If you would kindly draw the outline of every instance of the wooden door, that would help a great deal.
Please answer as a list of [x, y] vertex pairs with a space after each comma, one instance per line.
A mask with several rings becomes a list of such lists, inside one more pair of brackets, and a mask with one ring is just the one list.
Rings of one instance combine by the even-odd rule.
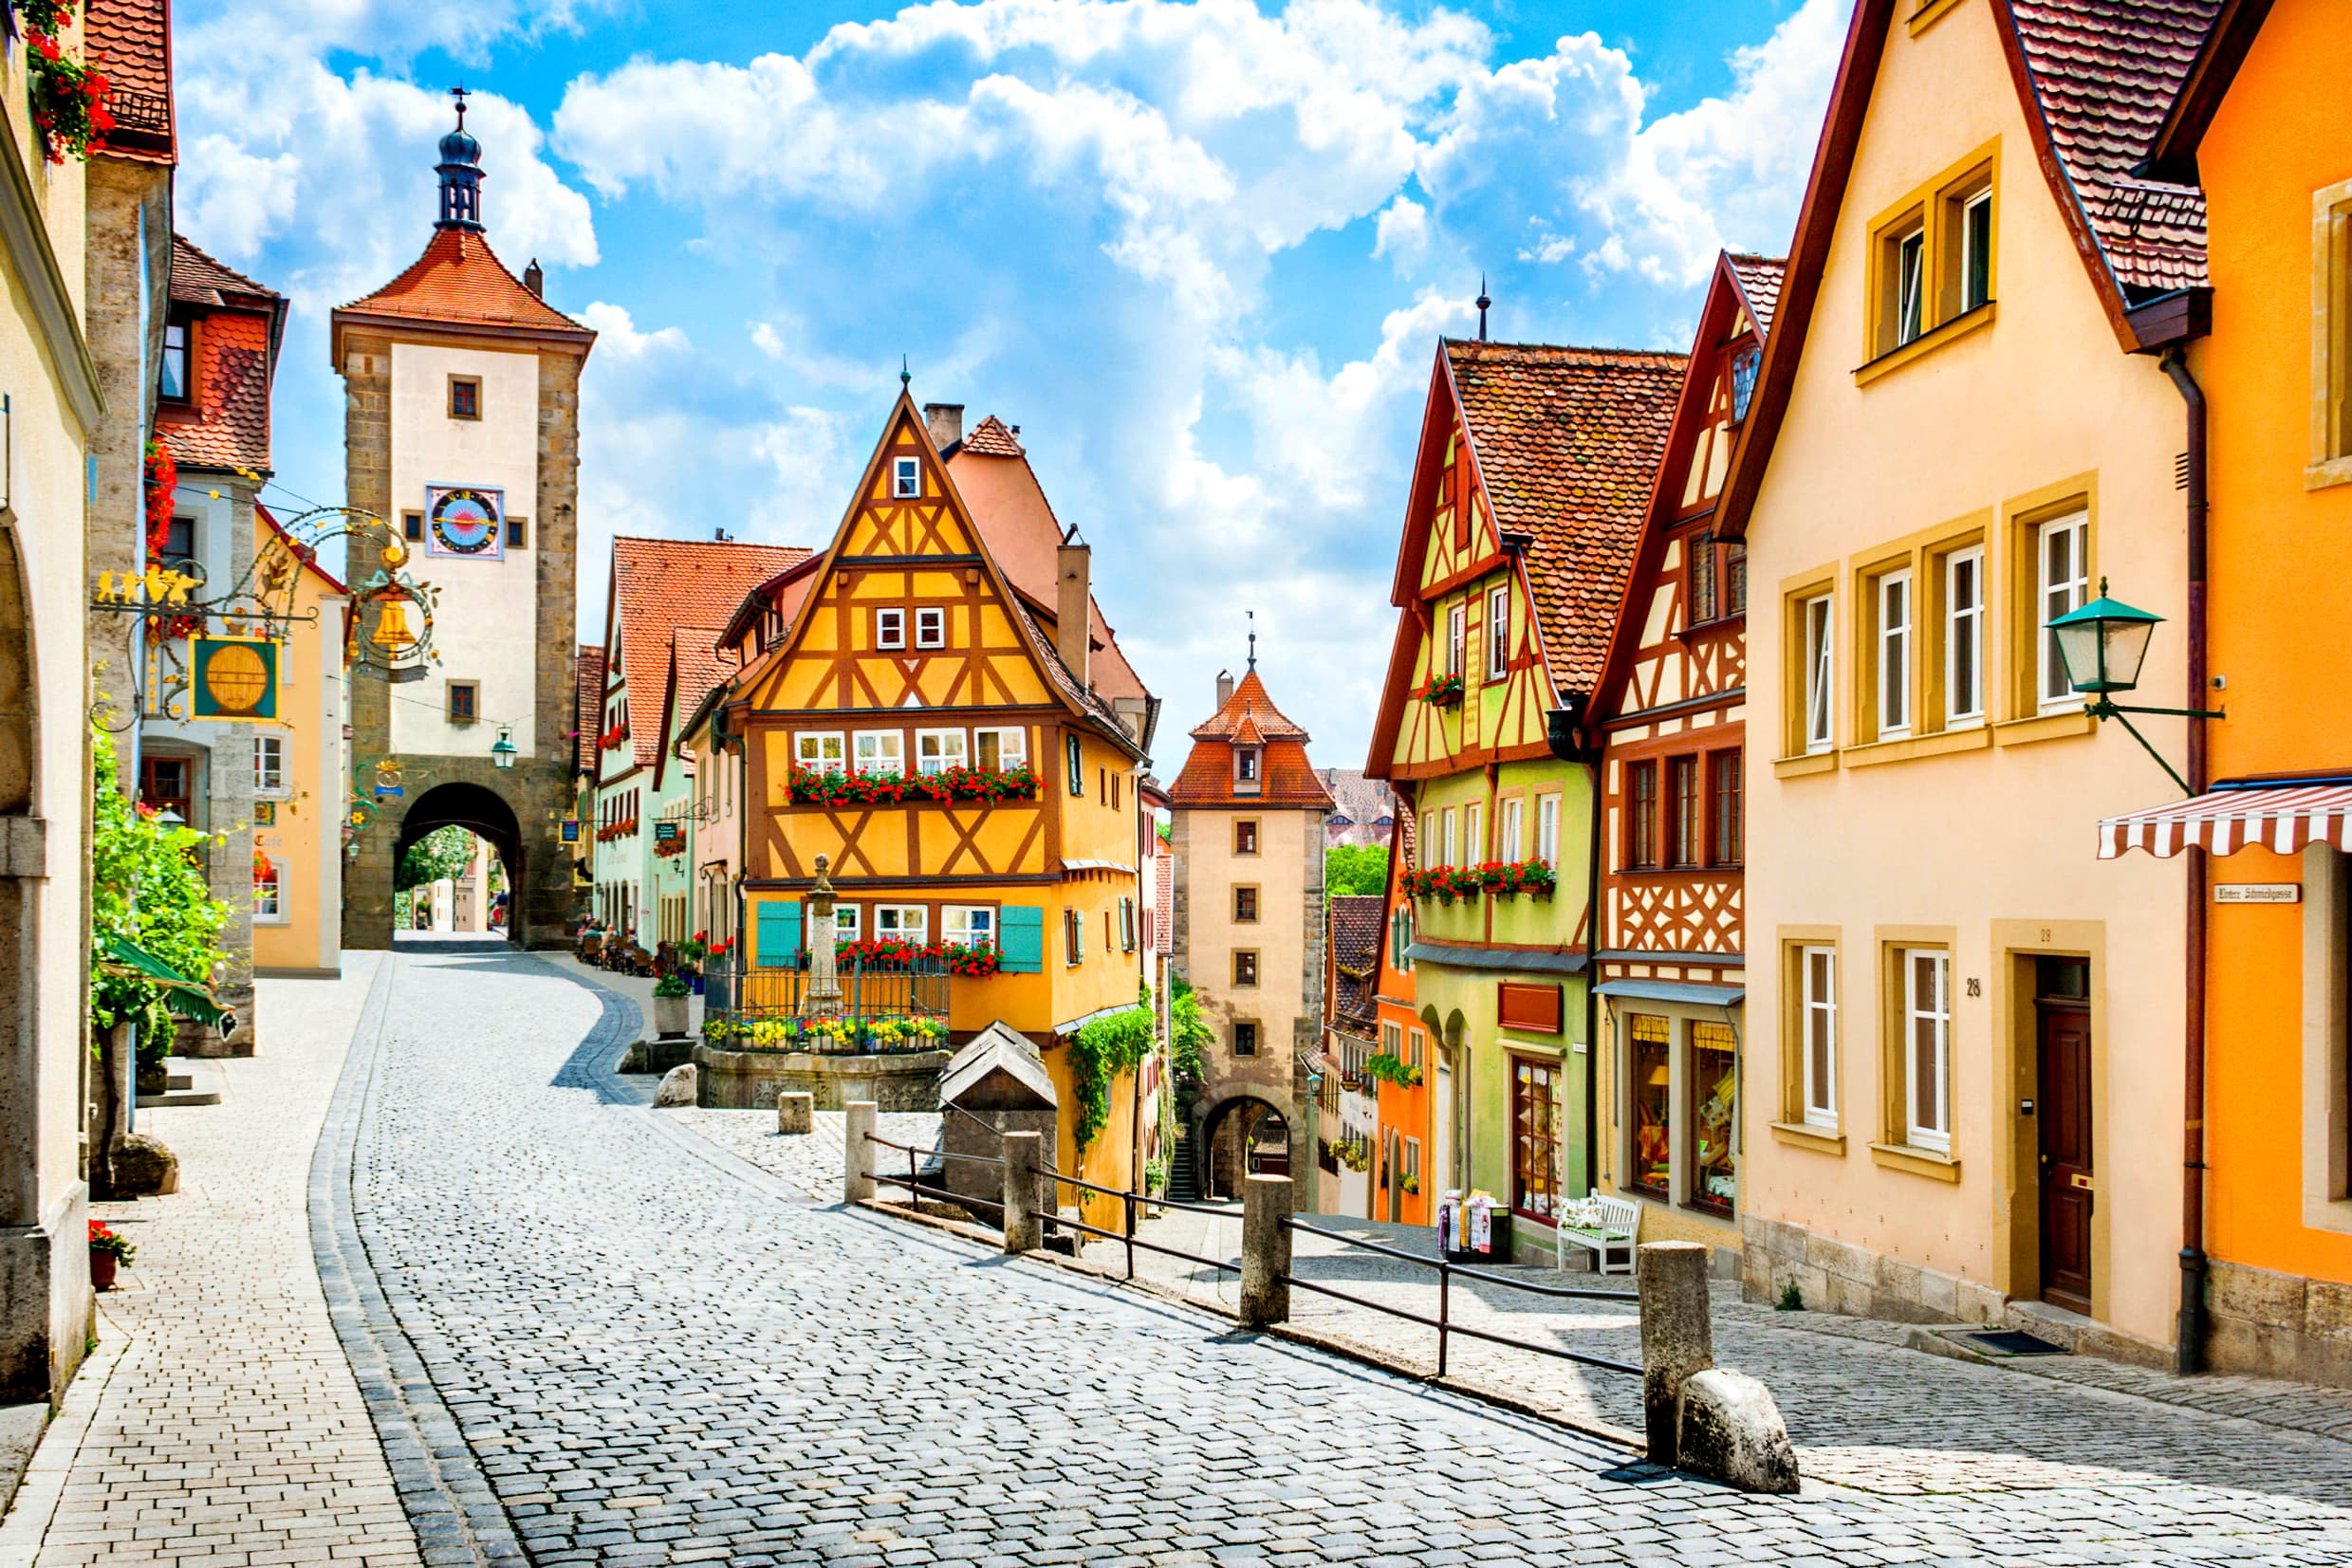
[[2040, 1100], [2038, 1117], [2042, 1296], [2046, 1301], [2086, 1314], [2092, 1310], [2091, 1228], [2094, 1196], [2090, 1017], [2083, 1007], [2037, 1002]]

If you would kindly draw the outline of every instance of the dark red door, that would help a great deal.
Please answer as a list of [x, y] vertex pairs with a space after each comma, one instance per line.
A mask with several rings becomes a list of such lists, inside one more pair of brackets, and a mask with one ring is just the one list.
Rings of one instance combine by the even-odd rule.
[[2085, 1315], [2092, 1309], [2091, 1219], [2094, 1205], [2090, 1020], [2087, 1010], [2045, 1002], [2037, 1005], [2039, 1030], [2039, 1162], [2041, 1191], [2041, 1268], [2043, 1299]]

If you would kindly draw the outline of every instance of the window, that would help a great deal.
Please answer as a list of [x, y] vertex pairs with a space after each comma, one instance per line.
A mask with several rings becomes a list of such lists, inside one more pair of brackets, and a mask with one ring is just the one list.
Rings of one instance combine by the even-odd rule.
[[1800, 601], [1804, 669], [1804, 748], [1808, 754], [1832, 749], [1833, 743], [1834, 636], [1834, 595], [1824, 594]]
[[1393, 1022], [1383, 1022], [1380, 1025], [1380, 1045], [1382, 1053], [1403, 1062], [1402, 1025]]
[[1018, 728], [979, 729], [972, 733], [977, 765], [982, 770], [1004, 771], [1027, 765], [1026, 729]]
[[451, 419], [478, 420], [481, 416], [481, 382], [479, 378], [451, 375], [448, 379], [447, 388], [448, 415]]
[[1259, 823], [1253, 819], [1237, 819], [1233, 825], [1233, 853], [1237, 856], [1253, 856], [1259, 853]]
[[1413, 940], [1413, 916], [1410, 902], [1400, 900], [1391, 914], [1391, 967], [1401, 971], [1410, 971], [1414, 965], [1409, 950]]
[[993, 944], [996, 933], [996, 910], [986, 906], [944, 906], [941, 911], [941, 939], [952, 944], [980, 946]]
[[1875, 581], [1877, 621], [1875, 632], [1877, 657], [1875, 672], [1877, 733], [1880, 739], [1909, 734], [1912, 630], [1912, 576], [1908, 570], [1885, 573]]
[[1259, 1025], [1253, 1022], [1234, 1022], [1231, 1026], [1231, 1049], [1233, 1057], [1255, 1057], [1258, 1053]]
[[162, 564], [183, 566], [194, 558], [195, 519], [190, 516], [175, 515], [167, 525], [162, 550], [158, 558]]
[[861, 731], [854, 736], [856, 771], [861, 774], [879, 773], [898, 773], [903, 771], [903, 735], [898, 731]]
[[1657, 761], [1647, 760], [1628, 764], [1627, 865], [1636, 868], [1655, 867], [1658, 859], [1657, 829], [1658, 779]]
[[914, 499], [921, 496], [920, 461], [916, 456], [898, 456], [893, 462], [892, 499]]
[[1632, 1145], [1627, 1185], [1663, 1201], [1671, 1193], [1672, 1121], [1671, 1026], [1667, 1018], [1633, 1013], [1627, 1020], [1629, 1043], [1627, 1079], [1631, 1109]]
[[1122, 951], [1133, 952], [1137, 946], [1137, 906], [1134, 898], [1130, 896], [1120, 899], [1120, 928]]
[[284, 919], [285, 913], [282, 900], [280, 869], [274, 861], [257, 855], [253, 884], [253, 900], [252, 914], [254, 919], [275, 921]]
[[1902, 346], [1917, 339], [1924, 330], [1925, 251], [1926, 240], [1924, 226], [1916, 226], [1884, 241], [1888, 249], [1888, 303], [1892, 308], [1889, 336], [1884, 344], [1885, 349]]
[[1448, 616], [1448, 652], [1446, 673], [1460, 677], [1466, 671], [1467, 604], [1455, 604], [1450, 610]]
[[2078, 513], [2040, 525], [2033, 532], [2036, 565], [2037, 685], [2038, 707], [2045, 710], [2079, 707], [2083, 697], [2073, 690], [2060, 654], [2056, 636], [2046, 623], [2082, 606], [2087, 598], [2087, 514]]
[[192, 396], [191, 371], [192, 327], [188, 319], [167, 319], [162, 356], [158, 369], [157, 394], [160, 399], [176, 402], [188, 402]]
[[1083, 962], [1083, 920], [1081, 913], [1075, 908], [1065, 909], [1065, 966], [1075, 967]]
[[454, 724], [474, 723], [478, 717], [478, 683], [452, 681], [447, 686], [447, 720]]
[[945, 609], [940, 607], [922, 607], [916, 610], [916, 644], [917, 648], [935, 649], [945, 647]]
[[2310, 423], [2311, 461], [2305, 477], [2312, 487], [2339, 484], [2352, 478], [2352, 468], [2341, 460], [2352, 456], [2352, 181], [2343, 181], [2314, 193], [2314, 328]]
[[528, 521], [525, 517], [509, 514], [505, 522], [506, 543], [509, 548], [522, 548], [528, 544]]
[[1259, 971], [1258, 953], [1252, 950], [1242, 950], [1233, 951], [1232, 964], [1232, 985], [1236, 987], [1252, 987], [1257, 986]]
[[1948, 1153], [1951, 1138], [1949, 1095], [1949, 954], [1941, 949], [1898, 949], [1902, 972], [1905, 1141], [1913, 1146]]
[[1402, 1143], [1402, 1179], [1406, 1191], [1417, 1191], [1420, 1185], [1421, 1164], [1421, 1143], [1417, 1138], [1406, 1137]]
[[281, 736], [262, 735], [253, 737], [254, 789], [257, 794], [277, 795], [285, 792], [284, 742]]
[[1083, 750], [1081, 742], [1076, 735], [1065, 736], [1068, 794], [1073, 798], [1083, 798]]
[[1989, 186], [1963, 200], [1960, 222], [1959, 312], [1964, 313], [1988, 304], [1991, 298], [1992, 195]]
[[1259, 918], [1259, 889], [1254, 886], [1237, 886], [1232, 890], [1233, 895], [1232, 918], [1237, 923], [1256, 923]]
[[1713, 811], [1713, 863], [1717, 866], [1737, 867], [1744, 863], [1744, 823], [1742, 791], [1742, 754], [1738, 749], [1714, 753], [1710, 760]]
[[424, 536], [424, 514], [420, 511], [404, 511], [402, 515], [404, 538], [412, 542], [420, 542]]
[[1440, 856], [1439, 864], [1449, 866], [1459, 864], [1455, 833], [1456, 827], [1456, 816], [1454, 808], [1447, 807], [1439, 815], [1439, 842]]
[[794, 766], [806, 772], [840, 773], [846, 770], [845, 736], [841, 732], [801, 732], [795, 736]]
[[861, 907], [856, 904], [837, 903], [835, 911], [835, 939], [837, 945], [854, 943], [861, 939]]
[[1731, 1026], [1719, 1022], [1693, 1022], [1689, 1026], [1687, 1123], [1692, 1167], [1686, 1201], [1694, 1207], [1727, 1214], [1732, 1211], [1736, 1189], [1735, 1143], [1736, 1113], [1736, 1038]]
[[1536, 802], [1537, 818], [1536, 858], [1557, 869], [1559, 862], [1559, 827], [1561, 796], [1555, 792], [1538, 796]]
[[1491, 680], [1499, 680], [1506, 674], [1509, 655], [1509, 615], [1510, 590], [1508, 584], [1491, 589], [1488, 599], [1488, 618], [1487, 639], [1489, 645], [1487, 677]]
[[1494, 852], [1496, 858], [1508, 861], [1516, 861], [1522, 858], [1523, 802], [1515, 796], [1498, 802], [1498, 821], [1497, 839]]
[[1695, 867], [1701, 862], [1703, 821], [1699, 794], [1699, 762], [1694, 755], [1671, 759], [1670, 775], [1673, 785], [1671, 829], [1672, 864], [1678, 868]]
[[1703, 624], [1717, 618], [1716, 548], [1711, 533], [1702, 531], [1693, 535], [1687, 543], [1689, 569], [1689, 597], [1688, 624]]
[[1233, 751], [1235, 786], [1238, 793], [1258, 793], [1261, 784], [1262, 749], [1254, 747], [1236, 747]]
[[1408, 1065], [1417, 1070], [1425, 1070], [1427, 1065], [1427, 1037], [1424, 1030], [1417, 1027], [1409, 1030], [1406, 1061]]
[[877, 648], [896, 650], [905, 648], [905, 610], [898, 607], [884, 607], [875, 610], [875, 643]]
[[1945, 560], [1945, 729], [1954, 729], [1981, 724], [1984, 716], [1983, 681], [1984, 613], [1983, 547], [1972, 546], [1951, 553]]
[[917, 731], [917, 773], [928, 775], [968, 766], [967, 741], [965, 732], [960, 729]]
[[1464, 852], [1469, 863], [1475, 863], [1484, 859], [1487, 855], [1482, 804], [1474, 803], [1464, 808]]
[[1549, 1220], [1556, 1192], [1559, 1069], [1556, 1064], [1512, 1056], [1512, 1208], [1533, 1218]]
[[1729, 547], [1724, 554], [1723, 574], [1727, 603], [1726, 616], [1744, 616], [1748, 600], [1748, 571], [1744, 540]]
[[1838, 1127], [1836, 950], [1827, 946], [1805, 946], [1798, 952], [1801, 990], [1801, 1118], [1806, 1124], [1834, 1131]]
[[1744, 421], [1757, 382], [1761, 360], [1761, 347], [1751, 342], [1738, 351], [1733, 357], [1731, 369], [1731, 418], [1733, 425]]
[[919, 944], [928, 942], [929, 919], [927, 906], [878, 905], [875, 910], [875, 936], [879, 939], [895, 939]]

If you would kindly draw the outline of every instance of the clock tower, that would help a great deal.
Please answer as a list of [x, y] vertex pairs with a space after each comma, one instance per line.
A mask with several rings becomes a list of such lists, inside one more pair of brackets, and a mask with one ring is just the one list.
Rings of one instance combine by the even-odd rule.
[[[355, 833], [345, 888], [343, 946], [382, 949], [392, 942], [395, 867], [409, 845], [441, 825], [461, 824], [493, 844], [513, 892], [509, 934], [528, 947], [566, 941], [578, 898], [558, 824], [570, 806], [576, 690], [574, 673], [579, 378], [596, 334], [545, 303], [536, 262], [518, 280], [491, 250], [482, 223], [480, 143], [463, 128], [464, 95], [457, 90], [457, 127], [439, 140], [439, 213], [421, 256], [381, 289], [332, 312], [331, 355], [346, 389], [346, 470], [348, 504], [380, 522], [352, 544], [351, 569], [362, 582], [390, 547], [432, 600], [431, 657], [394, 679], [354, 661], [352, 791], [376, 815]], [[382, 607], [369, 604], [356, 636], [375, 637]]]

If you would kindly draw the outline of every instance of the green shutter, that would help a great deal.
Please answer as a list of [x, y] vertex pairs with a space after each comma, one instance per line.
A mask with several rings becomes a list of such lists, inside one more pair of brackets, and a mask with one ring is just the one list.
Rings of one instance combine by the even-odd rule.
[[1043, 924], [1044, 909], [1036, 906], [1004, 905], [999, 910], [998, 928], [1001, 968], [1005, 972], [1038, 973], [1043, 971], [1044, 950]]
[[758, 904], [754, 963], [760, 967], [771, 968], [787, 966], [796, 962], [802, 946], [802, 907], [800, 903], [769, 899]]

